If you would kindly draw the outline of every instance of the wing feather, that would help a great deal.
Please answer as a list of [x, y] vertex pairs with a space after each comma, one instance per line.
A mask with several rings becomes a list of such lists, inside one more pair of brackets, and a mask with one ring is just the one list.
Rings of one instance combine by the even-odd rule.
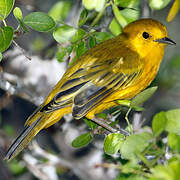
[[80, 104], [75, 104], [76, 102], [74, 104], [72, 114], [74, 118], [79, 119], [86, 115], [89, 111], [105, 98], [112, 93], [112, 89], [108, 89], [104, 87], [102, 88], [95, 93], [90, 96], [92, 97], [94, 94], [95, 96], [89, 100], [90, 98], [88, 98], [84, 104], [78, 105]]
[[42, 107], [40, 111], [43, 112], [48, 113], [64, 107], [72, 106], [72, 112], [74, 117], [79, 119], [87, 114], [91, 109], [95, 107], [105, 98], [118, 89], [123, 89], [131, 85], [141, 74], [142, 66], [139, 66], [139, 61], [136, 61], [136, 65], [132, 67], [133, 59], [126, 59], [121, 57], [114, 59], [109, 59], [102, 63], [95, 62], [90, 65], [84, 66], [73, 73], [69, 77], [67, 81], [62, 85], [60, 90], [49, 103]]
[[[129, 74], [124, 74], [120, 73], [119, 75], [115, 75], [114, 78], [111, 77], [107, 85], [107, 82], [104, 83], [104, 86], [97, 86], [97, 82], [96, 85], [92, 85], [79, 92], [74, 98], [72, 114], [73, 114], [74, 118], [79, 119], [86, 115], [89, 111], [95, 107], [104, 99], [116, 90], [120, 88], [122, 89], [127, 87], [128, 86], [132, 83], [133, 83], [140, 73], [136, 72]], [[85, 92], [89, 92], [89, 94], [87, 93]]]

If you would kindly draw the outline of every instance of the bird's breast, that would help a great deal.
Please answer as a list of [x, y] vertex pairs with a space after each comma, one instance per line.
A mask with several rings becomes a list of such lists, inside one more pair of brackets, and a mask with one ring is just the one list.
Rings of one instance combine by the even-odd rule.
[[159, 67], [159, 66], [157, 63], [156, 65], [149, 67], [144, 68], [140, 76], [136, 80], [134, 83], [127, 87], [126, 88], [117, 90], [107, 98], [106, 97], [105, 102], [108, 102], [119, 99], [130, 99], [137, 95], [139, 93], [149, 85], [155, 77], [158, 71]]

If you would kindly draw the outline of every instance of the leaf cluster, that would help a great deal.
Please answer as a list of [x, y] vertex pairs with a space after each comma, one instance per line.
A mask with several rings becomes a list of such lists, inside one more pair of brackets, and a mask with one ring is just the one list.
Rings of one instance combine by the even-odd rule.
[[[152, 120], [152, 127], [147, 128], [146, 126], [142, 127], [141, 132], [135, 133], [131, 132], [130, 136], [125, 136], [119, 133], [111, 133], [105, 136], [104, 143], [104, 151], [108, 156], [117, 157], [113, 158], [113, 162], [116, 161], [115, 169], [120, 169], [120, 173], [117, 177], [117, 179], [143, 179], [158, 180], [163, 179], [167, 180], [172, 179], [177, 179], [179, 176], [180, 155], [179, 157], [180, 149], [180, 109], [175, 109], [164, 112], [164, 111], [155, 114]], [[153, 87], [145, 90], [139, 94], [131, 101], [119, 101], [122, 105], [131, 108], [135, 110], [145, 110], [140, 106], [150, 97], [151, 97], [157, 88], [158, 87]], [[79, 136], [72, 142], [72, 146], [77, 148], [83, 147], [94, 141], [93, 140], [94, 135], [93, 132], [99, 126], [90, 120], [84, 119], [85, 122], [92, 131], [88, 133], [83, 134]], [[101, 117], [107, 118], [106, 115], [101, 114]]]

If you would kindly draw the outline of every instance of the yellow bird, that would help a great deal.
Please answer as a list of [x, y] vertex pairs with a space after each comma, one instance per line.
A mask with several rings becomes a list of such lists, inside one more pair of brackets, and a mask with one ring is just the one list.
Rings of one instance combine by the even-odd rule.
[[5, 158], [9, 160], [13, 158], [28, 145], [28, 144], [39, 131], [52, 125], [59, 121], [64, 115], [72, 112], [72, 114], [75, 119], [79, 119], [85, 116], [86, 117], [99, 124], [112, 132], [116, 131], [105, 122], [98, 121], [95, 117], [96, 114], [101, 112], [106, 109], [117, 105], [115, 100], [119, 99], [123, 100], [132, 98], [149, 85], [156, 75], [163, 57], [166, 44], [176, 45], [173, 41], [168, 38], [166, 27], [156, 20], [150, 19], [141, 19], [127, 25], [119, 36], [103, 42], [89, 50], [77, 60], [73, 66], [69, 67], [62, 78], [52, 90], [43, 103], [27, 120], [25, 124], [26, 128], [10, 147]]

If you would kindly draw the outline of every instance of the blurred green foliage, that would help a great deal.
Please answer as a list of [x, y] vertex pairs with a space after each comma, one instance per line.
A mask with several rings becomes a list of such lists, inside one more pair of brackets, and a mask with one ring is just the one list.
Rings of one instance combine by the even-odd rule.
[[2, 59], [2, 53], [0, 53], [0, 62]]
[[180, 176], [180, 159], [175, 157], [173, 158], [171, 158], [168, 162], [168, 164], [164, 165], [157, 165], [154, 169], [153, 167], [152, 174], [150, 177], [150, 180], [178, 180]]
[[48, 15], [52, 17], [53, 18], [55, 22], [60, 22], [64, 20], [67, 16], [70, 10], [71, 6], [71, 2], [66, 0], [61, 0], [63, 1], [60, 1], [54, 4], [52, 8], [49, 10]]
[[12, 160], [14, 161], [11, 161], [8, 165], [9, 168], [13, 174], [17, 176], [22, 174], [27, 171], [27, 167], [26, 169], [25, 164], [21, 163], [20, 163], [16, 160]]
[[3, 128], [7, 135], [12, 136], [15, 134], [14, 129], [13, 127], [7, 124], [3, 126]]

